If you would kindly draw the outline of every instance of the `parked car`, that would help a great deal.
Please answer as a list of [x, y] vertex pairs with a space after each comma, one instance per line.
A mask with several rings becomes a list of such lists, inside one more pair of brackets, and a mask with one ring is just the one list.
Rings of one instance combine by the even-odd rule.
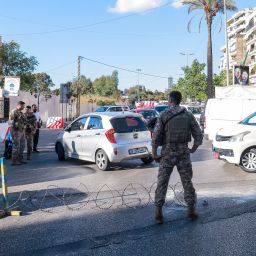
[[243, 120], [239, 123], [225, 128], [220, 129], [217, 133], [214, 141], [213, 142], [213, 150], [215, 153], [216, 158], [225, 160], [230, 163], [238, 165], [245, 171], [250, 172], [256, 172], [256, 112], [255, 112]]
[[155, 107], [156, 112], [159, 114], [163, 111], [167, 109], [169, 106], [167, 105], [159, 105]]
[[159, 116], [159, 115], [155, 109], [150, 109], [144, 108], [146, 109], [141, 108], [143, 109], [135, 109], [131, 111], [137, 113], [138, 113], [142, 115], [145, 120], [147, 121]]
[[95, 112], [119, 112], [130, 111], [130, 108], [127, 106], [102, 106], [98, 108], [97, 108]]
[[195, 105], [182, 105], [180, 106], [184, 107], [193, 114], [196, 119], [198, 123], [199, 125], [200, 123], [200, 119], [202, 112], [200, 107]]
[[129, 112], [105, 112], [103, 113], [92, 113], [81, 116], [64, 129], [64, 131], [58, 136], [55, 147], [56, 152], [60, 161], [64, 161], [67, 157], [79, 159], [96, 163], [97, 167], [101, 170], [105, 170], [109, 169], [111, 163], [119, 163], [125, 160], [136, 159], [140, 159], [147, 164], [153, 162], [151, 155], [152, 151], [151, 144], [151, 132], [146, 128], [145, 124], [139, 114]]

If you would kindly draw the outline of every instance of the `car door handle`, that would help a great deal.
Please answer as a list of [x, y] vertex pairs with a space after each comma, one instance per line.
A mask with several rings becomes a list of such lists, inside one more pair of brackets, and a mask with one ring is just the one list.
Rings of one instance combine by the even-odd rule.
[[100, 135], [100, 133], [95, 133], [95, 135]]
[[77, 135], [77, 137], [81, 137], [81, 135]]

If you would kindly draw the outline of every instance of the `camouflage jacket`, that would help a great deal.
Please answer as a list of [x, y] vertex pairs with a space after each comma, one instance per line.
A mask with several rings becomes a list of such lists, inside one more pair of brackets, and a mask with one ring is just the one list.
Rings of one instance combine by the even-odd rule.
[[[182, 152], [187, 148], [188, 148], [188, 144], [191, 140], [191, 134], [193, 138], [195, 145], [201, 145], [203, 137], [201, 130], [193, 114], [186, 110], [182, 107], [178, 106], [174, 106], [169, 108], [161, 113], [159, 117], [153, 133], [152, 144], [153, 151], [154, 153], [158, 146], [163, 146], [162, 150], [162, 154], [168, 151], [174, 151], [176, 150]], [[178, 115], [168, 121], [169, 118], [177, 113]]]
[[17, 131], [24, 131], [25, 125], [25, 117], [23, 112], [19, 110], [15, 109], [13, 110], [12, 110], [10, 114], [9, 119], [10, 128]]
[[[25, 132], [27, 133], [31, 133], [33, 132], [36, 130], [37, 125], [37, 121], [36, 116], [32, 113], [26, 113], [24, 114], [25, 118]], [[31, 129], [31, 132], [30, 131], [30, 129], [26, 129], [28, 128], [32, 128]]]

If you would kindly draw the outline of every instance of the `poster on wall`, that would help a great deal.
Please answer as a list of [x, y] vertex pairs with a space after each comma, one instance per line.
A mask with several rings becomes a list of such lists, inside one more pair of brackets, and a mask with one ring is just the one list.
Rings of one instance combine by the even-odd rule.
[[18, 96], [19, 91], [20, 87], [20, 77], [5, 77], [4, 86], [4, 97], [14, 96]]
[[242, 66], [240, 65], [238, 66], [239, 65], [235, 66], [234, 67], [233, 77], [234, 85], [245, 85], [245, 86], [249, 85], [249, 66]]

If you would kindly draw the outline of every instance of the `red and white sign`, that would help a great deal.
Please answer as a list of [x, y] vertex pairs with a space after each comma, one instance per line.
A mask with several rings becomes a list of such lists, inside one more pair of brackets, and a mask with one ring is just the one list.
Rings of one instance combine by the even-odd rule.
[[49, 117], [47, 120], [46, 128], [53, 129], [63, 129], [64, 127], [64, 118], [60, 117]]
[[136, 104], [136, 108], [153, 108], [159, 104], [155, 101], [140, 101], [142, 102], [137, 102]]

